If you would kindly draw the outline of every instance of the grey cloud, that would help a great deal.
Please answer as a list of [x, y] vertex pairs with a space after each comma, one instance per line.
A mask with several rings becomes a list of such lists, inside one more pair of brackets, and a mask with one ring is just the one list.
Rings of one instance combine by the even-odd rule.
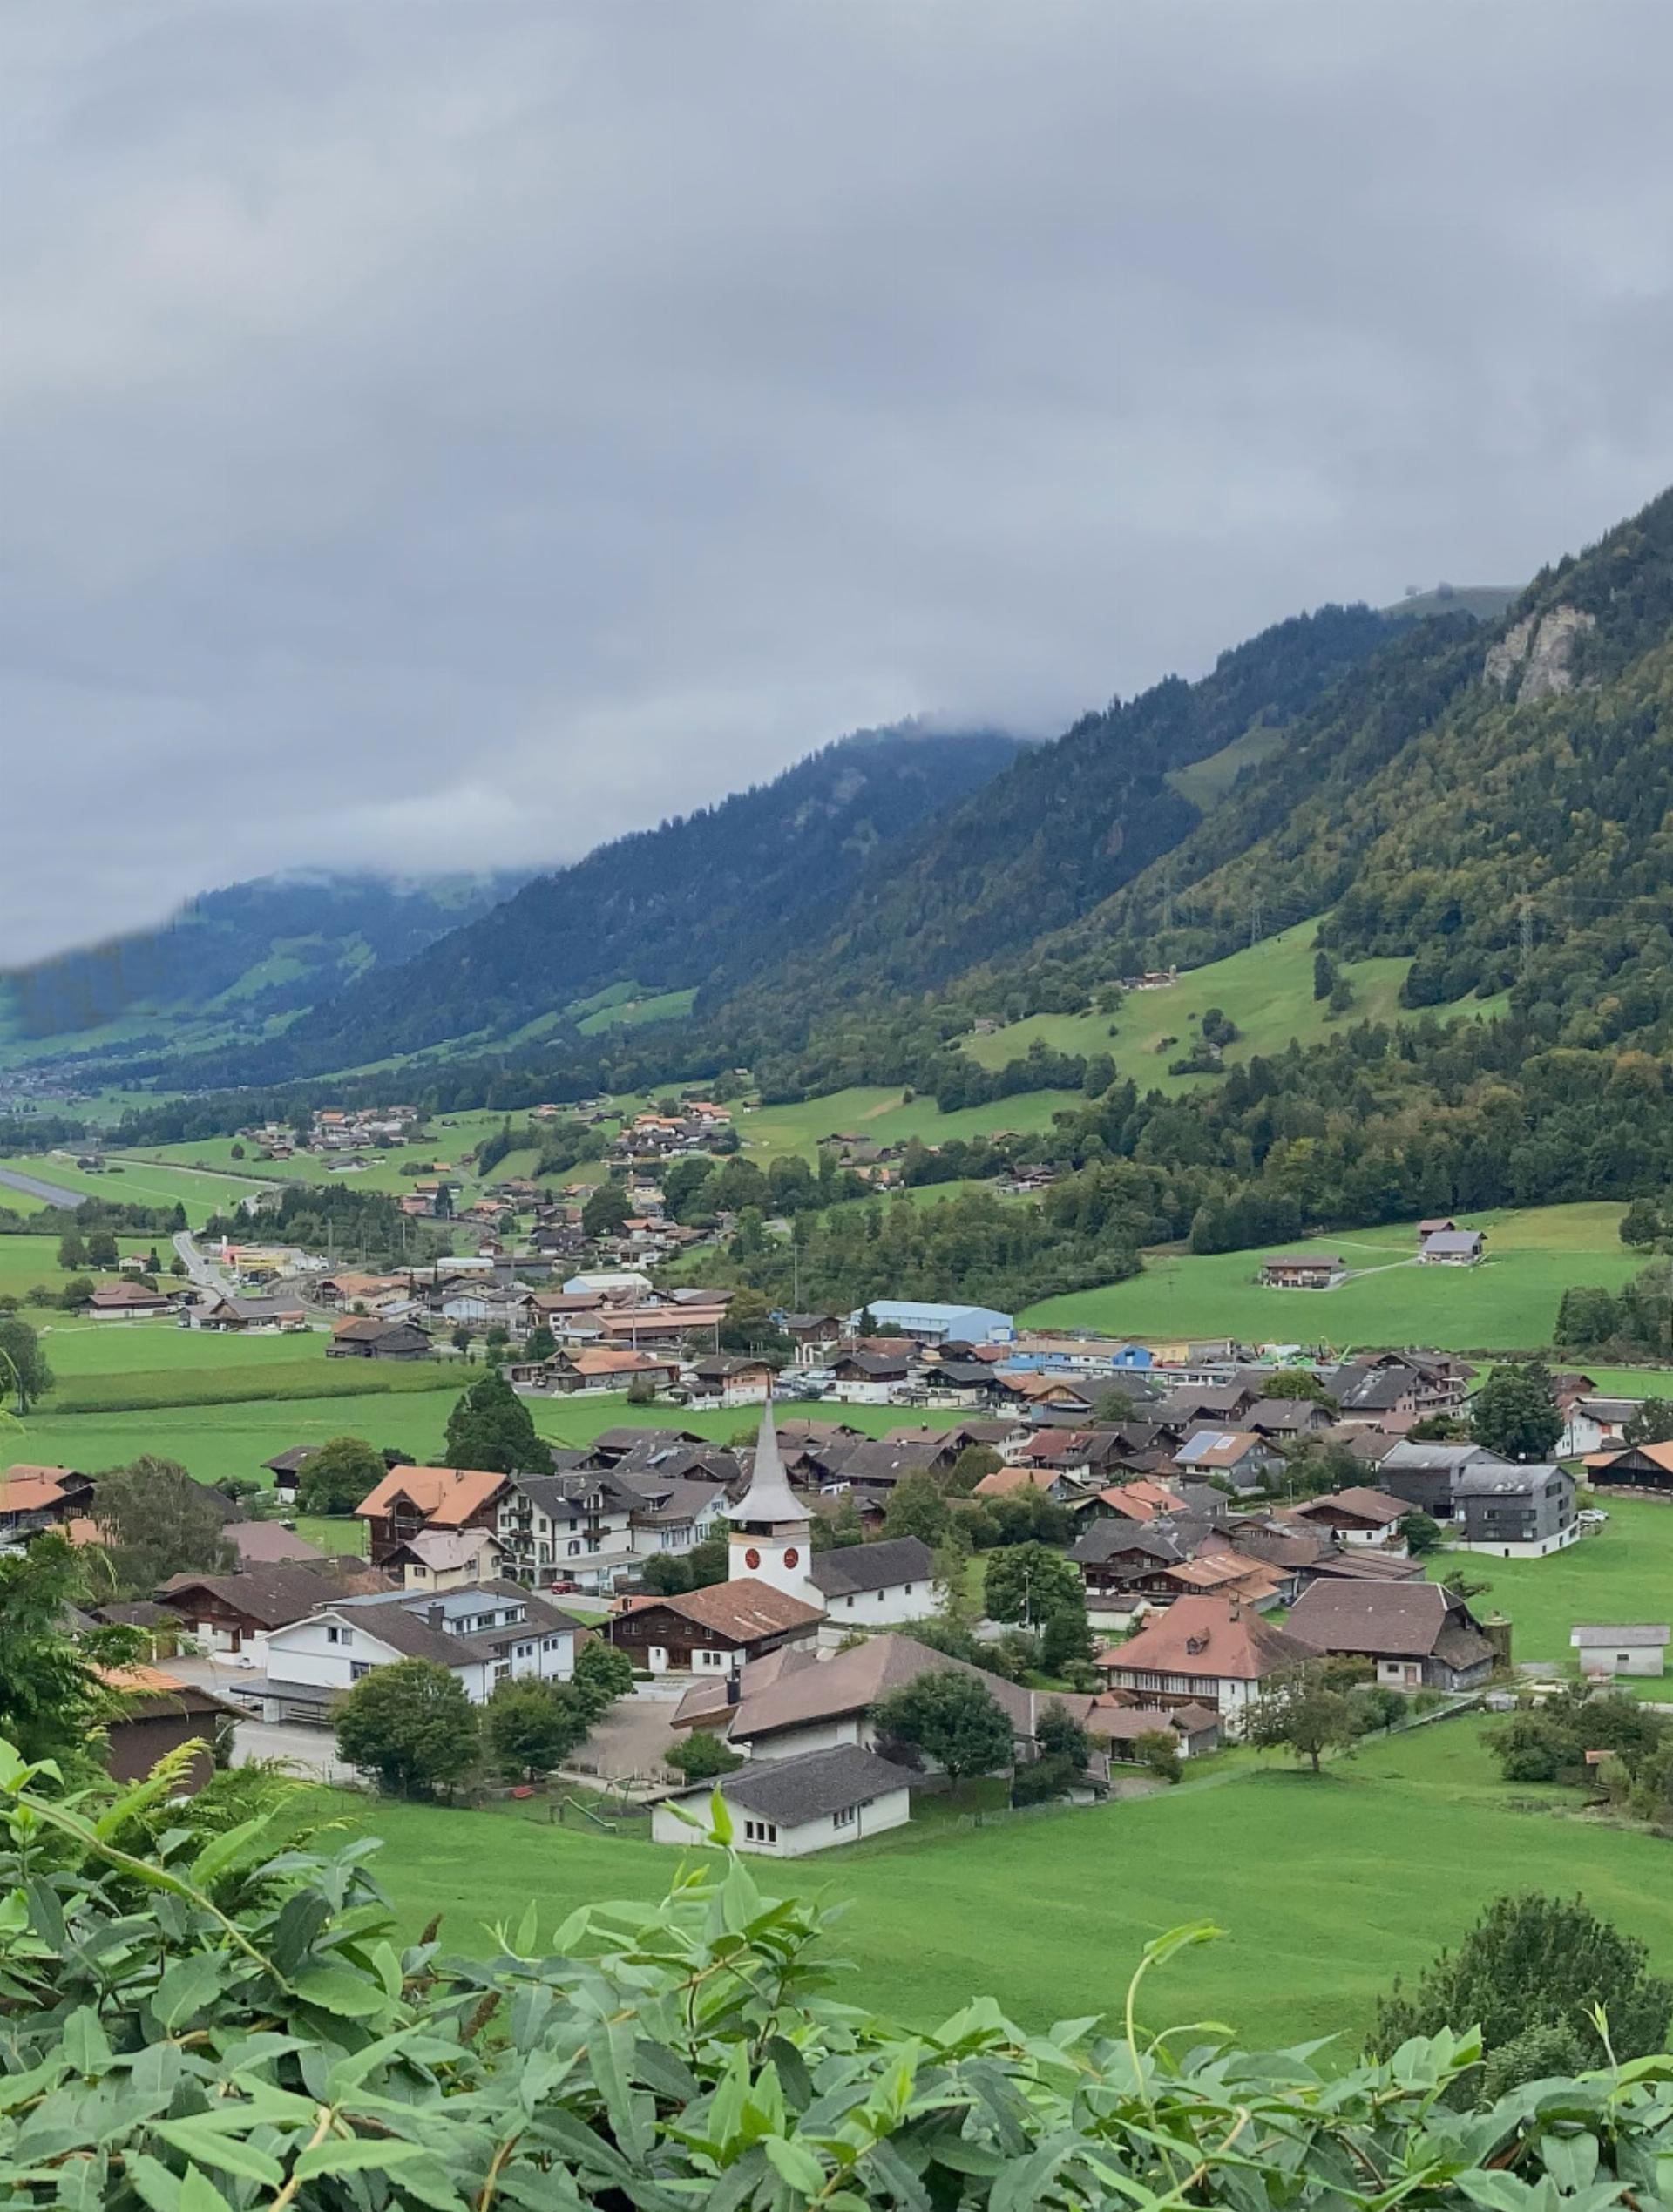
[[1325, 597], [1394, 598], [1408, 580], [1515, 580], [1660, 489], [1673, 446], [1673, 190], [1661, 114], [1673, 25], [1659, 0], [1135, 3], [1137, 0], [453, 0], [26, 1], [0, 16], [0, 964], [153, 916], [198, 888], [288, 864], [486, 865], [548, 861], [765, 774], [849, 727], [923, 711], [1046, 729]]

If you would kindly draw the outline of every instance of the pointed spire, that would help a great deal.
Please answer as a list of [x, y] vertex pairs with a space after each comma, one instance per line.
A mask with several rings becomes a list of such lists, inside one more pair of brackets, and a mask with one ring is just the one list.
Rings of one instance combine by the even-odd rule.
[[763, 1406], [749, 1484], [737, 1504], [728, 1509], [728, 1517], [737, 1522], [773, 1523], [808, 1520], [809, 1509], [792, 1490], [783, 1469], [776, 1439], [773, 1401], [769, 1394]]

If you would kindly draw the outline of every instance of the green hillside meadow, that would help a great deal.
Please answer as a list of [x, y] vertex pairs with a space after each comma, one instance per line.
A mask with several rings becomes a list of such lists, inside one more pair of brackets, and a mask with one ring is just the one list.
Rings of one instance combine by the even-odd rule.
[[[1313, 959], [1317, 923], [1308, 920], [1204, 966], [1182, 971], [1174, 985], [1127, 993], [1114, 1014], [1036, 1015], [965, 1039], [965, 1049], [984, 1065], [994, 1069], [1023, 1056], [1036, 1039], [1053, 1050], [1086, 1055], [1107, 1052], [1114, 1058], [1119, 1073], [1140, 1086], [1176, 1094], [1213, 1084], [1213, 1074], [1169, 1074], [1168, 1063], [1189, 1048], [1204, 1011], [1217, 1006], [1242, 1032], [1223, 1054], [1228, 1067], [1295, 1043], [1314, 1045], [1344, 1027], [1365, 1020], [1390, 1023], [1418, 1018], [1399, 1005], [1399, 993], [1411, 961], [1403, 957], [1367, 958], [1341, 964], [1354, 990], [1354, 1003], [1345, 1014], [1333, 1020], [1313, 994]], [[1442, 1019], [1464, 1013], [1485, 1018], [1503, 1010], [1503, 1000], [1469, 998], [1427, 1011]]]
[[[1578, 1819], [1555, 1789], [1502, 1785], [1484, 1752], [1479, 1720], [1446, 1721], [1367, 1746], [1316, 1778], [1236, 1752], [1209, 1779], [1141, 1800], [952, 1828], [932, 1814], [891, 1837], [759, 1870], [769, 1895], [803, 1891], [850, 1904], [832, 1942], [856, 2003], [880, 2002], [927, 2026], [984, 1990], [1029, 2025], [1117, 2008], [1142, 1945], [1174, 1925], [1209, 1918], [1226, 1931], [1220, 1940], [1178, 1957], [1146, 1997], [1152, 2015], [1223, 2021], [1256, 2045], [1340, 2034], [1345, 2060], [1396, 1974], [1414, 1975], [1507, 1884], [1573, 1894], [1647, 1940], [1660, 1961], [1673, 1959], [1673, 1891], [1666, 1841]], [[464, 1812], [342, 1798], [334, 1802], [348, 1825], [386, 1838], [380, 1870], [411, 1933], [440, 1911], [445, 1942], [479, 1948], [495, 1920], [514, 1922], [531, 1896], [567, 1908], [582, 1900], [658, 1896], [684, 1855], [648, 1843], [549, 1825], [545, 1810]]]
[[1341, 1350], [1358, 1344], [1420, 1345], [1462, 1350], [1534, 1350], [1549, 1344], [1561, 1292], [1575, 1281], [1622, 1286], [1642, 1264], [1618, 1240], [1619, 1205], [1588, 1203], [1461, 1216], [1462, 1225], [1487, 1232], [1487, 1259], [1473, 1268], [1455, 1268], [1417, 1264], [1415, 1224], [1313, 1237], [1284, 1248], [1339, 1253], [1354, 1273], [1332, 1291], [1294, 1291], [1266, 1288], [1257, 1280], [1264, 1248], [1205, 1255], [1152, 1253], [1141, 1275], [1117, 1284], [1045, 1301], [1021, 1316], [1029, 1325], [1085, 1327], [1160, 1344], [1183, 1338], [1232, 1336], [1251, 1343], [1290, 1343]]

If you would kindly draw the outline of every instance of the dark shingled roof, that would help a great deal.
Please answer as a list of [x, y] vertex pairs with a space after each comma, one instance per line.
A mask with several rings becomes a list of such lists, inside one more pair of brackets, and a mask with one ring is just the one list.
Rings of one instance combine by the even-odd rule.
[[1493, 1657], [1493, 1648], [1461, 1601], [1438, 1584], [1426, 1581], [1378, 1586], [1323, 1580], [1311, 1584], [1291, 1608], [1287, 1625], [1290, 1633], [1322, 1651], [1402, 1659], [1437, 1656], [1455, 1667], [1466, 1667]]
[[911, 1583], [929, 1583], [934, 1559], [929, 1545], [911, 1536], [834, 1549], [814, 1557], [809, 1566], [809, 1578], [827, 1599]]
[[890, 1791], [908, 1787], [914, 1778], [907, 1770], [857, 1745], [849, 1744], [784, 1758], [754, 1760], [720, 1783], [723, 1797], [753, 1816], [785, 1826], [794, 1826], [835, 1813]]

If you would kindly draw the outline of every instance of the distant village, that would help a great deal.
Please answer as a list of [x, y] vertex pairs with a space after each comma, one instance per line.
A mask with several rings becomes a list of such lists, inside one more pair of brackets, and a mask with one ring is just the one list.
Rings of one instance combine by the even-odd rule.
[[[766, 1310], [756, 1295], [659, 1277], [704, 1240], [667, 1217], [653, 1163], [712, 1146], [730, 1114], [701, 1099], [627, 1120], [613, 1143], [611, 1221], [586, 1228], [594, 1185], [511, 1180], [452, 1211], [465, 1180], [441, 1159], [403, 1206], [453, 1224], [456, 1255], [376, 1272], [273, 1241], [209, 1245], [183, 1281], [144, 1275], [102, 1288], [92, 1310], [107, 1322], [260, 1333], [317, 1331], [329, 1360], [444, 1360], [498, 1375], [522, 1400], [617, 1396], [623, 1417], [581, 1447], [543, 1446], [548, 1464], [514, 1471], [409, 1464], [393, 1456], [350, 1513], [364, 1536], [356, 1554], [327, 1553], [289, 1525], [315, 1447], [299, 1444], [254, 1469], [277, 1494], [279, 1519], [225, 1499], [228, 1567], [170, 1576], [145, 1600], [102, 1609], [102, 1618], [149, 1629], [174, 1673], [173, 1723], [201, 1722], [192, 1700], [264, 1728], [328, 1730], [341, 1700], [369, 1670], [417, 1655], [447, 1665], [479, 1703], [507, 1680], [567, 1681], [587, 1640], [602, 1637], [633, 1661], [639, 1732], [620, 1787], [638, 1792], [673, 1841], [687, 1790], [675, 1753], [696, 1732], [724, 1747], [745, 1847], [795, 1854], [898, 1824], [918, 1791], [945, 1786], [933, 1762], [904, 1764], [874, 1719], [907, 1684], [952, 1670], [978, 1676], [1007, 1719], [1019, 1773], [1044, 1756], [1063, 1725], [1085, 1738], [1075, 1786], [1095, 1797], [1162, 1752], [1176, 1764], [1239, 1738], [1275, 1684], [1328, 1663], [1404, 1699], [1480, 1699], [1513, 1668], [1509, 1627], [1424, 1571], [1428, 1550], [1538, 1561], [1585, 1540], [1606, 1517], [1578, 1488], [1673, 1493], [1673, 1447], [1626, 1443], [1634, 1408], [1578, 1371], [1554, 1378], [1564, 1432], [1548, 1461], [1524, 1465], [1473, 1442], [1462, 1416], [1475, 1370], [1452, 1354], [1393, 1347], [1322, 1360], [1296, 1343], [1144, 1343], [1031, 1329], [988, 1306], [877, 1296], [858, 1311]], [[896, 1529], [898, 1498], [944, 1500], [945, 1525], [1046, 1549], [1067, 1566], [1087, 1640], [1064, 1687], [1035, 1688], [983, 1660], [1007, 1624], [977, 1615], [962, 1651], [936, 1633], [958, 1607], [936, 1543]], [[0, 1546], [23, 1546], [48, 1527], [96, 1541], [97, 1478], [85, 1470], [17, 1465], [0, 1478]], [[413, 1108], [317, 1113], [306, 1141], [345, 1175], [418, 1126]], [[1668, 1631], [1650, 1624], [1575, 1629], [1582, 1669], [1606, 1675], [1661, 1659]], [[1298, 1291], [1332, 1288], [1340, 1263], [1311, 1252], [1268, 1258], [1265, 1279]], [[1439, 1218], [1419, 1226], [1420, 1260], [1470, 1266], [1482, 1238]], [[725, 1444], [681, 1424], [681, 1416], [733, 1409], [746, 1424]], [[301, 1133], [268, 1126], [245, 1133], [256, 1159], [283, 1160]], [[898, 1424], [844, 1417], [858, 1408], [897, 1410]], [[649, 1405], [674, 1410], [672, 1424], [634, 1420]]]

